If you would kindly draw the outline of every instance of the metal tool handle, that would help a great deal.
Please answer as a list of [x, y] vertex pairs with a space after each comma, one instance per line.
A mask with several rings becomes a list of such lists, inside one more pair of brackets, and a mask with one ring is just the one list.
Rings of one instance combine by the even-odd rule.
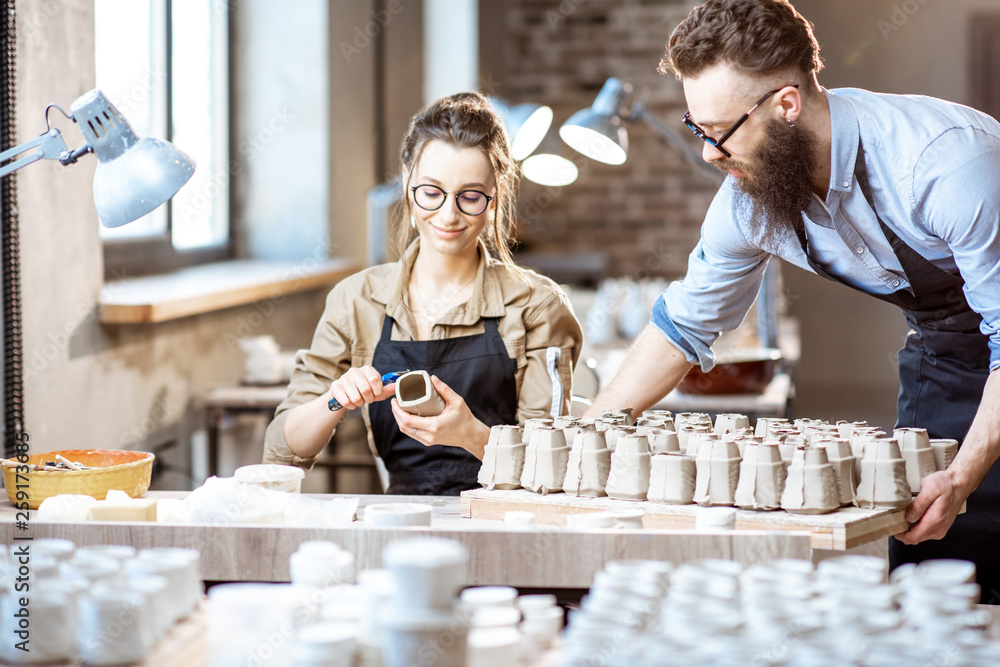
[[[408, 370], [404, 371], [400, 371], [387, 373], [381, 376], [382, 385], [385, 386], [393, 383], [402, 375], [409, 372]], [[329, 410], [334, 412], [339, 410], [343, 407], [337, 399], [331, 399], [328, 403]]]

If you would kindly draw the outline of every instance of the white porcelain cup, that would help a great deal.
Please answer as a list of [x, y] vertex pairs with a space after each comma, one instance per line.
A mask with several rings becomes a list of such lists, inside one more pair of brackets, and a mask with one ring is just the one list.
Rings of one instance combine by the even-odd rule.
[[[33, 540], [30, 545], [30, 552], [32, 557], [43, 555], [50, 556], [61, 562], [71, 559], [77, 546], [71, 540], [59, 538], [41, 538]], [[24, 543], [16, 543], [11, 545], [10, 550], [12, 554], [16, 554], [19, 548]]]
[[140, 550], [137, 558], [151, 560], [164, 561], [177, 564], [181, 568], [185, 603], [185, 615], [194, 609], [205, 593], [199, 567], [200, 561], [200, 553], [197, 549], [176, 547], [160, 547]]
[[423, 610], [436, 609], [450, 609], [458, 592], [465, 584], [467, 552], [464, 546], [458, 541], [427, 537], [394, 541], [383, 550], [383, 560], [385, 567], [393, 573], [397, 589], [393, 604], [398, 607], [414, 608]]
[[467, 660], [468, 620], [462, 615], [452, 610], [436, 610], [404, 608], [389, 609], [378, 621], [384, 667], [412, 667], [416, 665], [433, 665], [437, 667], [465, 667]]
[[364, 521], [366, 525], [378, 527], [431, 526], [433, 514], [433, 506], [421, 503], [383, 503], [366, 506], [364, 512]]
[[[72, 597], [57, 589], [38, 585], [44, 582], [35, 582], [30, 592], [7, 591], [0, 595], [0, 658], [6, 664], [31, 664], [72, 661], [76, 653], [77, 612]], [[17, 647], [22, 641], [28, 650], [22, 651]]]
[[94, 665], [113, 665], [141, 662], [153, 643], [153, 639], [148, 633], [144, 595], [129, 590], [116, 590], [109, 586], [100, 586], [88, 595], [81, 597], [78, 603], [79, 621], [77, 636], [80, 655], [84, 662]]
[[340, 548], [336, 543], [316, 540], [302, 543], [297, 551], [290, 556], [289, 561], [290, 578], [292, 583], [323, 588], [352, 582], [354, 578], [354, 558], [352, 554]]

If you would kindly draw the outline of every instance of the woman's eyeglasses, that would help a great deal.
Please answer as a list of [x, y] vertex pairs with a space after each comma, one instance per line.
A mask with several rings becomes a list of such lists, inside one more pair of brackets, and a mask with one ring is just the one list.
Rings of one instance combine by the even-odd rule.
[[[690, 111], [685, 112], [682, 118], [682, 122], [698, 137], [721, 152], [724, 156], [728, 158], [732, 157], [730, 153], [722, 148], [722, 144], [747, 120], [752, 112], [761, 104], [774, 94], [783, 89], [779, 88], [769, 92], [763, 97], [746, 113], [741, 117], [717, 140], [711, 137], [700, 127], [690, 120]], [[792, 87], [798, 88], [798, 84], [793, 84]]]
[[428, 211], [434, 211], [440, 209], [444, 204], [448, 194], [454, 194], [458, 209], [466, 215], [475, 216], [482, 214], [486, 209], [493, 198], [478, 190], [463, 190], [452, 193], [433, 185], [426, 184], [411, 187], [415, 203], [421, 208]]

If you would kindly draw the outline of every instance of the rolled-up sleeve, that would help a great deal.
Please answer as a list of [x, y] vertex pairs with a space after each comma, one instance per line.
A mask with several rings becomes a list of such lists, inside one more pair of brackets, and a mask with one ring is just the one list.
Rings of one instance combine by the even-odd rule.
[[[524, 314], [525, 336], [525, 368], [518, 399], [517, 422], [522, 425], [526, 419], [559, 416], [552, 414], [553, 397], [558, 396], [559, 414], [569, 414], [573, 372], [580, 355], [583, 338], [582, 329], [565, 294], [554, 283], [536, 306], [527, 308]], [[549, 361], [552, 349], [558, 350], [558, 358], [553, 369], [558, 379], [558, 387], [550, 374]]]
[[292, 453], [286, 443], [284, 428], [289, 411], [326, 393], [332, 382], [345, 373], [351, 366], [352, 356], [349, 329], [346, 322], [351, 306], [342, 283], [329, 292], [324, 312], [315, 331], [310, 349], [297, 351], [295, 366], [286, 397], [276, 410], [275, 417], [266, 430], [263, 459], [265, 463], [278, 463], [311, 469], [318, 457], [303, 458]]
[[700, 364], [703, 370], [709, 371], [715, 362], [711, 347], [721, 332], [736, 329], [746, 316], [756, 297], [770, 254], [748, 241], [734, 215], [732, 178], [728, 178], [716, 195], [706, 215], [700, 240], [689, 257], [687, 273], [683, 279], [670, 284], [654, 307], [651, 323], [693, 363]]
[[[970, 307], [982, 316], [981, 332], [989, 338], [991, 371], [1000, 368], [1000, 186], [1000, 137], [975, 128], [954, 128], [944, 133], [924, 150], [914, 170], [914, 197], [922, 223], [931, 235], [941, 239], [946, 243], [965, 282], [964, 292]], [[962, 155], [960, 163], [956, 165], [955, 155]]]

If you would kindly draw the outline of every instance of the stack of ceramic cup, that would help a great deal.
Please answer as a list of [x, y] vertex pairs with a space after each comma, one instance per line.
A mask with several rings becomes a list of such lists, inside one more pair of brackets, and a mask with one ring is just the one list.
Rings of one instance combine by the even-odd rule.
[[981, 593], [979, 585], [975, 583], [975, 568], [972, 563], [956, 560], [931, 560], [912, 567], [900, 567], [893, 574], [901, 594], [901, 603], [907, 626], [923, 633], [931, 633], [943, 638], [969, 630], [979, 630], [989, 623], [989, 613], [982, 610], [974, 610], [973, 606], [979, 602]]
[[520, 628], [522, 642], [521, 647], [522, 660], [531, 664], [554, 645], [563, 627], [564, 611], [557, 603], [556, 596], [548, 594], [520, 595], [516, 602], [522, 616]]
[[[77, 549], [71, 541], [62, 539], [36, 539], [28, 545], [28, 563], [23, 563], [22, 543], [10, 547], [13, 558], [3, 558], [4, 592], [0, 598], [3, 617], [0, 621], [0, 634], [9, 639], [15, 637], [22, 600], [27, 600], [30, 617], [30, 652], [18, 651], [15, 640], [0, 642], [0, 659], [7, 663], [70, 662], [79, 659], [93, 665], [106, 665], [140, 661], [175, 622], [192, 611], [202, 596], [202, 583], [198, 574], [198, 552], [190, 549], [147, 549], [138, 552], [131, 546], [99, 546]], [[18, 591], [11, 585], [14, 578], [26, 573], [29, 578], [27, 590]], [[128, 619], [128, 631], [122, 632], [122, 619]]]
[[564, 659], [570, 664], [601, 664], [604, 658], [621, 654], [635, 639], [659, 625], [661, 602], [668, 586], [671, 570], [670, 564], [658, 561], [636, 561], [610, 562], [597, 574], [588, 594], [581, 600], [581, 608], [572, 610], [564, 644]]
[[384, 667], [407, 667], [414, 664], [433, 664], [442, 667], [459, 667], [465, 664], [467, 657], [468, 618], [455, 604], [457, 594], [465, 584], [466, 550], [458, 541], [427, 537], [396, 541], [388, 545], [382, 554], [385, 567], [392, 572], [396, 590], [391, 602], [383, 608], [383, 613], [377, 620]]
[[970, 562], [934, 561], [898, 569], [888, 583], [884, 558], [848, 555], [821, 561], [815, 570], [809, 561], [779, 560], [744, 569], [734, 562], [713, 560], [698, 561], [678, 566], [670, 576], [658, 621], [647, 610], [657, 605], [638, 591], [653, 589], [647, 574], [607, 577], [607, 570], [598, 574], [581, 610], [572, 612], [565, 636], [565, 665], [651, 666], [656, 665], [807, 665], [811, 666], [876, 665], [995, 665], [1000, 643], [988, 641], [983, 630], [991, 615], [971, 609], [979, 588], [970, 582], [975, 570]]
[[501, 667], [517, 664], [520, 659], [521, 647], [521, 638], [518, 628], [522, 615], [515, 605], [518, 596], [516, 588], [502, 586], [467, 587], [460, 595], [460, 605], [469, 622], [467, 666], [472, 667]]

